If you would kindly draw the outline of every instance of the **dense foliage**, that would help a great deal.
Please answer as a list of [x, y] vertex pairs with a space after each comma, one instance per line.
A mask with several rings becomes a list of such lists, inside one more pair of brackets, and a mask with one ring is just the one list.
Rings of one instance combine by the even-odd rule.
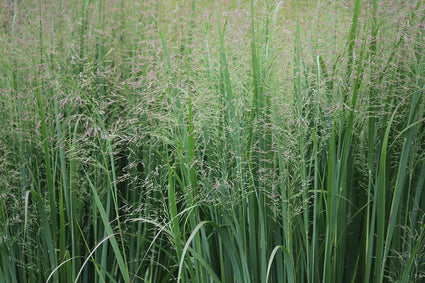
[[14, 1], [2, 0], [0, 17], [0, 282], [374, 282], [418, 282], [425, 279], [425, 108], [424, 95], [425, 73], [425, 4], [423, 0], [354, 1], [182, 1], [132, 0]]

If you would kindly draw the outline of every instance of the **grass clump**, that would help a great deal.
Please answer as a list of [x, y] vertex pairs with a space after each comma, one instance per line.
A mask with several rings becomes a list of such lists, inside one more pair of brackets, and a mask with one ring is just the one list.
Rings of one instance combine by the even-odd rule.
[[360, 1], [328, 3], [305, 1], [78, 1], [65, 2], [43, 1], [3, 1], [1, 12], [0, 93], [0, 281], [14, 282], [420, 282], [425, 276], [424, 245], [425, 185], [425, 104], [424, 100], [425, 66], [423, 45], [425, 13], [423, 1], [398, 2]]

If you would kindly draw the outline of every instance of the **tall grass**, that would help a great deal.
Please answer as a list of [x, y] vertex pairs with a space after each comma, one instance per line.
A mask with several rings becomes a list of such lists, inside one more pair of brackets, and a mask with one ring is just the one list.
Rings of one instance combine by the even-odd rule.
[[425, 277], [425, 164], [424, 39], [425, 6], [423, 1], [354, 1], [349, 2], [293, 1], [62, 1], [3, 1], [0, 13], [0, 69], [0, 282], [421, 282]]

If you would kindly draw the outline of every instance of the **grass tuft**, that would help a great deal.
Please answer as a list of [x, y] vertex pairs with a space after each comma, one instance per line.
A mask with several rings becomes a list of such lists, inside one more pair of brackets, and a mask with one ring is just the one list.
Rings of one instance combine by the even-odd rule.
[[220, 1], [128, 1], [78, 0], [61, 2], [40, 0], [36, 1], [3, 1], [0, 8], [0, 167], [0, 282], [376, 282], [422, 282], [425, 277], [425, 193], [425, 120], [424, 1]]

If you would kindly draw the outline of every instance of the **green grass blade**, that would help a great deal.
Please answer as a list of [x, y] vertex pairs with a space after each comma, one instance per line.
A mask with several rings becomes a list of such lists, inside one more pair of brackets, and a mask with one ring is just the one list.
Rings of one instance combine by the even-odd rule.
[[124, 258], [119, 248], [119, 246], [115, 236], [118, 233], [114, 233], [112, 228], [110, 224], [110, 221], [107, 215], [99, 197], [93, 184], [86, 172], [87, 179], [92, 190], [93, 195], [96, 206], [101, 216], [107, 235], [107, 237], [111, 236], [109, 239], [111, 243], [119, 268], [121, 274], [124, 280], [129, 281], [130, 279], [126, 263], [125, 264]]

